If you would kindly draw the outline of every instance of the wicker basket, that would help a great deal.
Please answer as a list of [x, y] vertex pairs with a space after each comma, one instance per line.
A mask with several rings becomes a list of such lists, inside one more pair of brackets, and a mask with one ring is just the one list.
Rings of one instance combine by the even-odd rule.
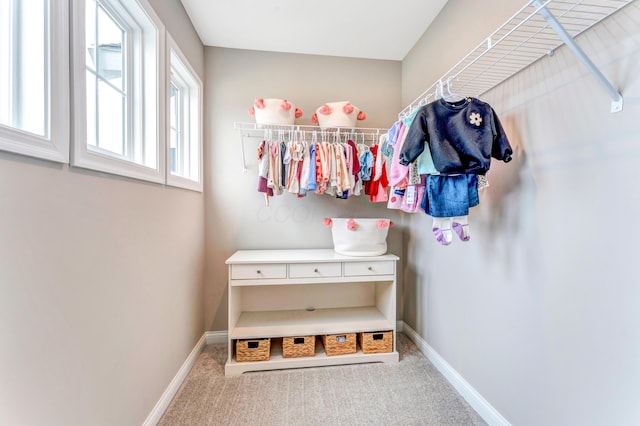
[[262, 361], [269, 360], [270, 356], [270, 349], [271, 343], [270, 338], [266, 338], [262, 339], [240, 339], [236, 341], [236, 361], [240, 362], [253, 361]]
[[329, 356], [356, 353], [356, 337], [355, 333], [347, 333], [343, 334], [322, 335], [322, 339], [326, 355]]
[[284, 337], [282, 343], [282, 353], [284, 358], [307, 357], [315, 355], [315, 334], [310, 336], [306, 336]]
[[373, 353], [384, 353], [393, 351], [393, 335], [392, 331], [381, 331], [379, 332], [363, 332], [359, 333], [359, 341], [362, 352], [366, 354]]

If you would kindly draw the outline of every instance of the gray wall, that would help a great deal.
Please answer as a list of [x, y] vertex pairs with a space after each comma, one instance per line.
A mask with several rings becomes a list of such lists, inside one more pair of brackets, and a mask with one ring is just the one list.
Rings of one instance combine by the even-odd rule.
[[[208, 330], [227, 330], [227, 269], [224, 261], [237, 249], [318, 248], [332, 248], [330, 231], [322, 223], [323, 217], [387, 217], [397, 220], [397, 213], [386, 209], [386, 204], [371, 204], [363, 197], [342, 200], [311, 194], [301, 200], [290, 194], [272, 197], [270, 207], [266, 207], [263, 196], [256, 191], [257, 179], [256, 149], [261, 139], [248, 139], [244, 141], [248, 171], [242, 172], [240, 135], [234, 128], [234, 121], [249, 122], [253, 120], [247, 112], [255, 97], [270, 98], [286, 98], [304, 111], [304, 116], [295, 123], [310, 124], [310, 118], [316, 108], [326, 102], [348, 100], [368, 113], [368, 119], [358, 122], [360, 127], [389, 127], [400, 109], [401, 65], [400, 61], [381, 61], [252, 51], [207, 47], [205, 51], [206, 84], [205, 172], [206, 226], [205, 323]], [[402, 226], [391, 229], [388, 241], [389, 251], [402, 256]]]
[[[413, 216], [410, 224], [411, 234], [405, 254], [408, 262], [405, 282], [404, 319], [513, 425], [628, 425], [640, 423], [640, 408], [637, 403], [640, 392], [640, 337], [638, 248], [640, 203], [635, 176], [640, 164], [640, 129], [640, 5], [635, 3], [577, 40], [626, 98], [623, 113], [610, 114], [610, 99], [566, 48], [559, 49], [554, 57], [545, 58], [483, 97], [497, 110], [519, 155], [509, 164], [494, 162], [489, 177], [491, 184], [471, 216], [472, 241], [443, 247], [427, 236], [431, 223], [426, 216]], [[437, 34], [430, 29], [403, 64], [403, 103], [408, 103], [439, 75], [432, 76], [421, 85], [418, 80], [424, 76], [423, 62], [446, 44], [442, 41], [462, 38], [467, 47], [455, 47], [463, 55], [485, 35], [482, 31], [459, 34], [460, 18], [469, 23], [478, 7], [496, 10], [482, 1], [450, 0], [436, 21], [440, 27]]]
[[[204, 198], [202, 194], [68, 167], [0, 152], [0, 425], [137, 425], [144, 421], [204, 331], [202, 299], [204, 244]], [[202, 73], [203, 53], [202, 46], [178, 0], [152, 0], [164, 22], [172, 22], [172, 33], [197, 71]]]

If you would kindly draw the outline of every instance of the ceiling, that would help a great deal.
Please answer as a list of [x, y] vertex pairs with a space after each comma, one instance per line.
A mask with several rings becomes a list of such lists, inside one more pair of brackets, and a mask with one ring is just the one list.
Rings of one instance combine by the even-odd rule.
[[445, 4], [447, 0], [397, 0], [391, 1], [339, 0], [306, 1], [296, 0], [181, 0], [203, 43], [208, 46], [281, 52], [390, 60], [402, 60], [422, 35]]

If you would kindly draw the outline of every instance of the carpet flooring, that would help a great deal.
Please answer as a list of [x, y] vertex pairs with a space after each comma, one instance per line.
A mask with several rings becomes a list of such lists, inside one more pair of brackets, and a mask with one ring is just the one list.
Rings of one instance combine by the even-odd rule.
[[480, 425], [486, 424], [406, 336], [398, 332], [396, 345], [400, 356], [400, 362], [396, 364], [374, 363], [245, 373], [239, 376], [224, 377], [224, 366], [227, 356], [227, 344], [207, 345], [161, 419], [159, 426], [188, 425], [284, 425], [288, 426], [325, 425]]

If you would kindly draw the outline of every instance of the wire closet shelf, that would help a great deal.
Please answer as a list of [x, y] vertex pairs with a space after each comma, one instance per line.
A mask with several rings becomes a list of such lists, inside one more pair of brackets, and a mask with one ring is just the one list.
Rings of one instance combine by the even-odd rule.
[[476, 97], [480, 96], [546, 55], [552, 55], [564, 42], [590, 71], [607, 92], [612, 100], [611, 112], [619, 112], [622, 108], [622, 97], [574, 41], [575, 37], [635, 0], [575, 0], [571, 1], [551, 0], [531, 0], [499, 28], [479, 44], [417, 98], [400, 112], [399, 117], [405, 117], [416, 108], [436, 99], [442, 94], [447, 92]]

